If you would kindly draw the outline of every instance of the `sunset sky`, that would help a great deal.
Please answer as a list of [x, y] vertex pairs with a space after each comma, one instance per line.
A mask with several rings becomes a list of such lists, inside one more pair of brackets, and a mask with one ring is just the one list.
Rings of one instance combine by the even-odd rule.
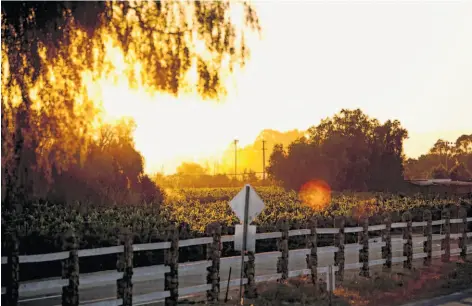
[[405, 145], [406, 155], [413, 157], [425, 153], [439, 137], [452, 141], [461, 133], [472, 133], [472, 1], [441, 2], [372, 2], [352, 3], [348, 2], [262, 1], [256, 3], [263, 29], [261, 41], [251, 36], [252, 56], [245, 70], [235, 76], [227, 98], [218, 104], [193, 97], [175, 99], [161, 95], [152, 97], [127, 90], [124, 86], [108, 92], [109, 99], [131, 99], [136, 102], [125, 109], [114, 107], [117, 116], [124, 114], [134, 117], [138, 125], [135, 135], [136, 146], [146, 158], [146, 172], [156, 172], [163, 164], [165, 172], [171, 173], [182, 160], [198, 160], [203, 157], [218, 158], [237, 136], [242, 146], [252, 143], [261, 130], [268, 128], [279, 130], [305, 129], [344, 108], [360, 108], [368, 114], [381, 120], [399, 119], [411, 134]]

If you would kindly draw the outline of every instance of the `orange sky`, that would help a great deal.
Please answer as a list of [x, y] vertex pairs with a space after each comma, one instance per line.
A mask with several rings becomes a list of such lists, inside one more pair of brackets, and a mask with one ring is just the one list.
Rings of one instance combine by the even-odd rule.
[[439, 137], [452, 141], [462, 133], [472, 133], [472, 56], [472, 1], [447, 3], [431, 2], [404, 3], [368, 2], [357, 3], [325, 2], [261, 2], [256, 3], [263, 27], [263, 40], [251, 37], [252, 56], [245, 70], [236, 74], [228, 84], [229, 94], [223, 102], [203, 101], [194, 95], [175, 98], [160, 94], [152, 96], [143, 90], [133, 91], [125, 84], [103, 82], [95, 85], [101, 96], [108, 116], [115, 118], [125, 115], [134, 118], [137, 124], [135, 139], [137, 148], [145, 156], [147, 172], [160, 171], [163, 165], [166, 173], [172, 173], [182, 160], [219, 159], [236, 136], [242, 146], [252, 143], [261, 130], [268, 128], [282, 131], [296, 129], [303, 130], [344, 108], [360, 108], [369, 115], [380, 120], [399, 119], [411, 134], [405, 145], [406, 155], [415, 157], [427, 151]]

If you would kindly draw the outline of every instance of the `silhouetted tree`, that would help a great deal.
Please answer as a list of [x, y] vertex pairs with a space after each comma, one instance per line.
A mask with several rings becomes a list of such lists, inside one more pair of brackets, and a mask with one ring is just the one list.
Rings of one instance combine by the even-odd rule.
[[447, 145], [446, 141], [439, 139], [432, 147], [427, 154], [422, 155], [417, 159], [410, 159], [406, 160], [404, 165], [405, 169], [405, 177], [409, 179], [422, 179], [430, 177], [433, 169], [441, 165], [444, 165], [447, 159], [448, 165], [463, 164], [464, 168], [469, 172], [472, 172], [472, 135], [460, 135], [453, 146]]
[[463, 163], [458, 163], [452, 168], [449, 174], [449, 176], [452, 180], [457, 181], [468, 181], [468, 180], [472, 179], [472, 175], [471, 174], [466, 168]]
[[142, 175], [140, 178], [141, 192], [142, 196], [142, 200], [147, 203], [161, 203], [164, 199], [164, 192], [158, 187], [156, 185], [147, 175]]
[[275, 181], [279, 181], [281, 178], [286, 177], [284, 168], [286, 159], [285, 152], [282, 144], [275, 144], [274, 147], [269, 159], [269, 164], [267, 168], [268, 175], [271, 180]]
[[203, 175], [207, 173], [207, 169], [204, 168], [204, 167], [197, 163], [189, 162], [183, 162], [177, 169], [177, 174], [182, 175]]
[[403, 187], [403, 177], [404, 171], [403, 162], [404, 158], [403, 149], [403, 142], [408, 136], [407, 132], [401, 125], [399, 121], [394, 121], [388, 120], [382, 125], [377, 126], [374, 130], [374, 134], [371, 145], [370, 166], [369, 170], [370, 174], [370, 178], [368, 184], [370, 190], [380, 190], [397, 191]]
[[76, 164], [61, 172], [53, 171], [53, 179], [54, 183], [45, 197], [58, 202], [70, 202], [79, 201], [92, 204], [138, 204], [142, 202], [152, 203], [161, 203], [163, 198], [163, 192], [144, 173], [142, 156], [134, 147], [132, 136], [135, 127], [132, 122], [122, 121], [114, 125], [106, 125], [101, 128], [102, 132], [96, 142], [90, 145], [84, 161], [81, 165]]
[[440, 165], [434, 168], [433, 169], [431, 173], [431, 177], [434, 179], [445, 179], [449, 178], [449, 175], [446, 169], [443, 165]]
[[290, 144], [286, 154], [281, 146], [275, 147], [269, 162], [268, 172], [271, 178], [282, 182], [285, 188], [298, 189], [309, 180], [320, 179], [329, 184], [332, 189], [361, 191], [372, 190], [394, 190], [399, 188], [403, 182], [403, 142], [407, 135], [407, 131], [403, 129], [398, 121], [387, 121], [381, 126], [377, 120], [370, 118], [360, 110], [343, 110], [332, 117], [322, 120], [319, 125], [311, 127], [308, 131], [308, 138], [303, 137]]
[[456, 143], [455, 141], [456, 152], [459, 154], [467, 154], [472, 153], [472, 134], [468, 135], [464, 134], [457, 138]]
[[[140, 1], [136, 2], [53, 2], [43, 1], [39, 2], [13, 2], [2, 5], [2, 183], [7, 207], [27, 203], [35, 187], [32, 178], [36, 176], [46, 178], [50, 185], [53, 178], [75, 175], [84, 167], [84, 162], [95, 163], [105, 159], [106, 168], [118, 169], [129, 174], [113, 177], [116, 186], [137, 185], [142, 159], [123, 144], [118, 148], [109, 148], [105, 154], [111, 154], [116, 160], [110, 165], [106, 156], [98, 157], [102, 143], [95, 147], [93, 131], [98, 112], [86, 92], [83, 71], [93, 71], [93, 75], [107, 75], [113, 65], [107, 53], [107, 44], [104, 37], [111, 40], [122, 52], [125, 59], [132, 58], [140, 62], [142, 70], [132, 69], [123, 74], [127, 77], [130, 86], [136, 86], [138, 80], [148, 88], [176, 95], [185, 83], [184, 77], [195, 62], [197, 75], [196, 88], [200, 96], [207, 98], [218, 98], [225, 94], [225, 89], [221, 81], [221, 76], [232, 71], [236, 65], [244, 65], [250, 53], [243, 34], [246, 30], [260, 31], [258, 17], [253, 7], [246, 2], [242, 2], [245, 26], [237, 27], [228, 13], [234, 3], [229, 1], [207, 2]], [[204, 48], [199, 50], [194, 43], [198, 41], [203, 42]], [[102, 175], [95, 177], [104, 183], [107, 179]]]

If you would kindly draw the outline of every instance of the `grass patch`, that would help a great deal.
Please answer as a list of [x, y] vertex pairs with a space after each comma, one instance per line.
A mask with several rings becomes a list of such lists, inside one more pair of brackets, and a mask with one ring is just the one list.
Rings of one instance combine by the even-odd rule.
[[[380, 269], [372, 270], [369, 278], [360, 277], [356, 271], [346, 271], [344, 280], [342, 284], [338, 284], [334, 294], [330, 297], [326, 290], [326, 284], [321, 282], [318, 296], [314, 294], [313, 285], [307, 277], [291, 279], [285, 284], [271, 282], [258, 284], [257, 289], [259, 296], [254, 299], [245, 299], [244, 305], [265, 306], [272, 305], [276, 306], [319, 305], [337, 305], [342, 306], [346, 305], [367, 306], [382, 305], [389, 306], [400, 305], [420, 300], [448, 294], [470, 288], [472, 281], [472, 260], [465, 261], [457, 260], [446, 263], [437, 260], [429, 267], [417, 267], [409, 271], [399, 266], [394, 267], [392, 272], [384, 272]], [[238, 290], [230, 290], [231, 300], [226, 303], [220, 301], [214, 305], [240, 305]], [[195, 299], [180, 302], [181, 305], [205, 304], [200, 297], [199, 302]], [[223, 301], [225, 291], [222, 287], [221, 297]]]

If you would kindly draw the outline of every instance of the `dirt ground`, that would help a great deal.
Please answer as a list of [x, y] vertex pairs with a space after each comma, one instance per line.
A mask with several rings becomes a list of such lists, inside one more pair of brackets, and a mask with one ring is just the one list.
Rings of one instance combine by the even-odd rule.
[[[285, 284], [273, 282], [257, 284], [258, 297], [254, 299], [245, 299], [244, 305], [264, 306], [301, 305], [357, 305], [362, 306], [377, 305], [394, 306], [468, 289], [472, 288], [472, 257], [465, 262], [457, 258], [451, 258], [451, 262], [445, 264], [439, 260], [434, 260], [432, 266], [428, 267], [416, 266], [410, 271], [398, 266], [393, 267], [391, 273], [383, 272], [381, 268], [371, 269], [371, 276], [368, 278], [360, 277], [356, 271], [346, 271], [344, 282], [336, 284], [336, 288], [331, 297], [326, 291], [326, 284], [320, 284], [320, 294], [315, 296], [312, 283], [307, 277], [291, 279]], [[221, 301], [213, 305], [240, 305], [238, 290], [232, 290], [229, 295], [231, 299], [226, 303]], [[179, 302], [180, 305], [207, 304], [197, 298]], [[221, 292], [223, 297], [225, 292]]]

